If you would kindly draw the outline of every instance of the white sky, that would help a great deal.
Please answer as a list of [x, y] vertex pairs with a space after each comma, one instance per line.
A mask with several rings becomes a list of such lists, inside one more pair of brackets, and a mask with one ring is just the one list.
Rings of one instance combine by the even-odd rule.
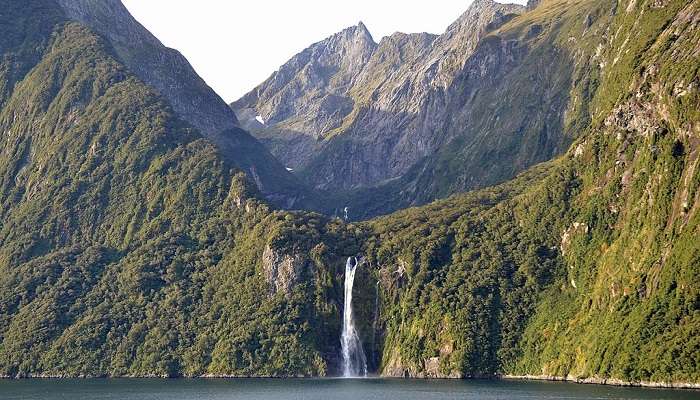
[[360, 21], [364, 22], [377, 42], [383, 37], [397, 31], [441, 33], [467, 9], [472, 0], [243, 0], [123, 0], [124, 4], [137, 19], [166, 45], [182, 52], [196, 70], [214, 90], [228, 102], [234, 101], [266, 79], [292, 56], [310, 45]]

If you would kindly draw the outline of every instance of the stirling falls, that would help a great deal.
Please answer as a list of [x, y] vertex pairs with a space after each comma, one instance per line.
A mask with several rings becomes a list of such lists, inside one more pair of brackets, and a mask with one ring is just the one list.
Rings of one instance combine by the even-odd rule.
[[0, 375], [4, 377], [288, 377], [292, 376], [509, 377], [570, 380], [600, 383], [700, 387], [700, 13], [698, 0], [544, 0], [524, 6], [477, 0], [442, 35], [395, 33], [376, 42], [362, 22], [309, 47], [230, 107], [200, 78], [180, 52], [167, 48], [132, 17], [119, 0], [0, 0]]

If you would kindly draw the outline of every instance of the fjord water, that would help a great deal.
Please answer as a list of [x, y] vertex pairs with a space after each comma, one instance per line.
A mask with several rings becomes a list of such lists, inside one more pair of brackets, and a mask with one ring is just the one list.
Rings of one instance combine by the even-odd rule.
[[700, 392], [687, 390], [678, 390], [612, 387], [566, 383], [506, 381], [403, 380], [389, 379], [235, 379], [231, 380], [203, 379], [177, 379], [173, 380], [143, 379], [90, 379], [86, 380], [0, 380], [0, 399], [8, 400], [198, 400], [248, 399], [253, 400], [384, 400], [442, 400], [465, 399], [481, 400], [512, 399], [541, 399], [545, 400], [564, 399], [580, 400], [587, 399], [644, 400], [648, 399], [669, 400], [688, 400], [700, 398]]
[[343, 361], [343, 377], [363, 377], [367, 375], [367, 366], [366, 359], [360, 338], [357, 333], [355, 326], [352, 304], [354, 279], [357, 268], [359, 264], [356, 257], [349, 257], [346, 262], [344, 289], [344, 297], [343, 320], [341, 338], [341, 349]]

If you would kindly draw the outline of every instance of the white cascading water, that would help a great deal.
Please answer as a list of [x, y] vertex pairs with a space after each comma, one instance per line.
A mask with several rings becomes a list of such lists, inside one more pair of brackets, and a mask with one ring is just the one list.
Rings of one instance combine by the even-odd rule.
[[365, 377], [367, 374], [367, 367], [365, 355], [358, 335], [355, 327], [352, 306], [352, 293], [356, 269], [358, 265], [357, 257], [349, 257], [346, 263], [344, 290], [344, 298], [343, 321], [341, 340], [341, 347], [343, 359], [343, 377]]

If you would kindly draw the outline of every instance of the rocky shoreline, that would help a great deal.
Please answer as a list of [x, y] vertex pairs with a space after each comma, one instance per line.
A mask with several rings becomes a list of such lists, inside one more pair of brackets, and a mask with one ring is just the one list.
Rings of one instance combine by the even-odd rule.
[[156, 374], [150, 375], [72, 375], [32, 374], [17, 376], [4, 375], [0, 374], [0, 380], [13, 380], [36, 379], [43, 380], [66, 379], [310, 379], [315, 377], [302, 375], [294, 376], [257, 375], [220, 375], [208, 374], [193, 376], [178, 376], [158, 375]]
[[[533, 375], [514, 375], [467, 377], [458, 378], [449, 376], [437, 377], [415, 376], [405, 378], [396, 376], [379, 375], [380, 379], [405, 379], [428, 380], [432, 379], [441, 380], [463, 379], [468, 380], [493, 379], [520, 381], [535, 381], [568, 382], [580, 384], [600, 385], [624, 387], [632, 387], [678, 389], [700, 390], [700, 383], [680, 382], [649, 382], [645, 381], [635, 382], [626, 381], [614, 378], [606, 378], [594, 377], [582, 378], [571, 376]], [[172, 377], [163, 375], [121, 376], [97, 375], [93, 376], [83, 375], [79, 376], [59, 375], [31, 375], [16, 377], [6, 375], [0, 375], [0, 379], [116, 379], [120, 378], [127, 379], [310, 379], [315, 377], [305, 376], [278, 376], [260, 375], [256, 376], [222, 375], [207, 374], [198, 376], [188, 376]]]
[[533, 375], [504, 375], [500, 379], [509, 380], [546, 381], [571, 382], [581, 384], [589, 384], [628, 387], [665, 388], [674, 389], [689, 389], [700, 390], [700, 383], [680, 382], [649, 382], [645, 381], [635, 382], [626, 381], [614, 378], [606, 378], [594, 377], [582, 378], [571, 376]]

